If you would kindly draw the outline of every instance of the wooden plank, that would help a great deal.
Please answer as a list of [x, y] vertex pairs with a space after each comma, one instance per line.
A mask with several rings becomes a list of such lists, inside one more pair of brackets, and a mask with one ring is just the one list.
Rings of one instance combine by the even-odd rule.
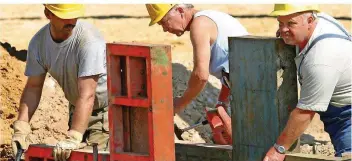
[[150, 101], [147, 99], [142, 98], [140, 99], [133, 99], [125, 97], [111, 97], [110, 99], [110, 103], [113, 104], [125, 106], [132, 106], [136, 107], [136, 106], [144, 108], [149, 108], [150, 106]]
[[171, 46], [161, 45], [159, 46], [152, 46], [150, 49], [150, 58], [147, 58], [147, 64], [148, 70], [147, 74], [149, 79], [147, 82], [148, 92], [147, 94], [151, 101], [152, 106], [149, 110], [149, 120], [150, 126], [149, 125], [150, 144], [150, 150], [153, 155], [152, 160], [157, 161], [175, 161], [174, 127], [173, 125], [174, 121], [173, 101], [172, 88], [172, 71], [171, 50]]
[[131, 71], [130, 60], [130, 56], [126, 56], [126, 68], [125, 66], [126, 74], [126, 78], [123, 80], [126, 80], [127, 88], [127, 97], [130, 98], [131, 98], [132, 93], [131, 88]]
[[110, 135], [109, 135], [111, 139], [110, 140], [110, 147], [111, 151], [116, 152], [120, 152], [124, 151], [125, 146], [124, 139], [123, 117], [123, 110], [122, 112], [123, 107], [115, 105], [109, 105], [109, 113], [108, 111], [109, 119], [109, 123]]
[[108, 43], [107, 46], [107, 48], [111, 51], [109, 55], [120, 56], [127, 56], [125, 55], [136, 57], [149, 57], [149, 46], [147, 45], [142, 46], [138, 46], [131, 44], [121, 44], [123, 43], [116, 44], [112, 43]]
[[175, 143], [176, 155], [176, 160], [179, 161], [229, 161], [231, 160], [232, 146], [226, 145], [221, 145], [207, 144], [201, 143], [195, 144], [187, 143], [183, 143], [177, 142], [179, 143]]
[[146, 60], [145, 58], [133, 57], [129, 57], [130, 62], [129, 60], [130, 66], [129, 64], [130, 69], [131, 93], [132, 98], [147, 98], [147, 94], [146, 67]]
[[130, 107], [123, 107], [122, 111], [123, 115], [123, 134], [124, 148], [124, 152], [131, 152], [131, 131], [130, 114]]
[[148, 120], [148, 108], [140, 108], [144, 105], [147, 105], [147, 107], [150, 107], [149, 100], [145, 99], [147, 90], [145, 86], [146, 82], [146, 75], [144, 74], [146, 69], [146, 58], [141, 58], [129, 56], [127, 67], [128, 75], [129, 80], [127, 80], [129, 85], [129, 98], [135, 101], [141, 98], [144, 98], [144, 104], [140, 103], [135, 105], [134, 107], [130, 107], [130, 112], [131, 136], [131, 152], [142, 153], [147, 154], [149, 153], [149, 149]]
[[279, 133], [285, 128], [290, 112], [295, 108], [298, 101], [297, 75], [297, 71], [294, 59], [296, 57], [295, 48], [294, 46], [287, 45], [280, 39], [274, 39], [275, 47], [277, 68], [276, 73], [277, 79], [277, 91], [275, 103], [278, 107], [279, 127]]
[[150, 161], [150, 159], [148, 155], [139, 154], [133, 153], [119, 153], [115, 154], [112, 154], [111, 157], [115, 158], [117, 158], [112, 161]]
[[[285, 161], [341, 161], [346, 159], [342, 159], [341, 157], [323, 156], [319, 155], [305, 154], [300, 153], [296, 153], [294, 154], [287, 154], [285, 158]], [[348, 160], [350, 160], [349, 158]], [[346, 160], [347, 161], [347, 158]]]
[[289, 113], [288, 107], [294, 107], [297, 102], [297, 88], [296, 69], [294, 61], [295, 51], [293, 47], [285, 45], [282, 41], [275, 38], [270, 38], [248, 36], [244, 37], [229, 37], [229, 58], [231, 90], [232, 123], [233, 135], [233, 151], [234, 161], [244, 160], [249, 161], [256, 161], [262, 159], [266, 152], [275, 142], [279, 134], [285, 127]]
[[130, 109], [130, 115], [131, 131], [130, 136], [131, 134], [131, 152], [146, 154], [150, 153], [149, 152], [149, 146], [148, 123], [148, 109], [144, 108], [140, 108], [132, 107]]
[[[43, 161], [45, 160], [50, 161], [54, 161], [52, 154], [54, 146], [52, 146], [41, 144], [31, 144], [25, 154], [25, 160], [28, 161]], [[70, 157], [67, 161], [84, 161], [82, 160], [92, 161], [93, 159], [93, 154], [92, 149], [88, 150], [89, 149], [80, 149], [78, 150], [73, 150], [70, 155]], [[98, 160], [101, 161], [109, 161], [109, 152], [105, 151], [99, 151], [98, 154]]]

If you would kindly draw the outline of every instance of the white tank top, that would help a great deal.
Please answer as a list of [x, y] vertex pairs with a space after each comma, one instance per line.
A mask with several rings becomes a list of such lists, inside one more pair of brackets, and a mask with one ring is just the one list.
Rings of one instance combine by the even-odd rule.
[[229, 74], [228, 52], [229, 54], [228, 47], [228, 37], [249, 35], [246, 29], [242, 26], [238, 20], [227, 14], [222, 12], [210, 10], [205, 10], [197, 12], [194, 16], [194, 18], [201, 16], [205, 16], [209, 18], [213, 21], [214, 21], [217, 27], [217, 31], [218, 33], [217, 37], [213, 44], [211, 46], [211, 55], [210, 59], [209, 70], [210, 74], [218, 78], [219, 79], [221, 79], [222, 74], [222, 70]]

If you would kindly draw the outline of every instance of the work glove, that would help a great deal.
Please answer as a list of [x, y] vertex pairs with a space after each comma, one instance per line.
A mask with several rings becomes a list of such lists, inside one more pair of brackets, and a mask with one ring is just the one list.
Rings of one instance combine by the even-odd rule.
[[56, 146], [55, 146], [53, 150], [53, 154], [55, 161], [66, 161], [70, 156], [72, 150], [80, 149], [87, 145], [85, 144], [87, 143], [81, 143], [83, 136], [81, 133], [73, 130], [70, 130], [67, 135], [65, 140], [58, 142]]
[[[24, 149], [24, 150], [28, 149], [29, 144], [28, 137], [28, 136], [31, 132], [31, 128], [28, 122], [19, 120], [18, 120], [13, 123], [14, 133], [12, 137], [12, 141], [11, 141], [13, 152], [14, 157], [15, 159], [18, 151], [18, 149]], [[24, 159], [24, 157], [22, 154], [22, 159]], [[16, 144], [17, 141], [20, 144]]]

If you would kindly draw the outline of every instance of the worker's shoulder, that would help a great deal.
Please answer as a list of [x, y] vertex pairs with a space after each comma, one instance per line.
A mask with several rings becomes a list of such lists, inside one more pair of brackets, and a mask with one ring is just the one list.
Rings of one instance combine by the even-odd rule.
[[78, 42], [79, 46], [91, 44], [93, 43], [98, 44], [105, 44], [105, 41], [102, 34], [100, 32], [95, 26], [87, 22], [80, 20], [77, 23], [77, 29], [75, 33], [76, 35], [75, 34], [76, 39], [74, 39]]
[[[206, 25], [211, 26], [217, 28], [217, 30], [226, 34], [234, 35], [247, 35], [248, 33], [245, 28], [237, 19], [230, 15], [226, 13], [218, 11], [212, 10], [202, 10], [197, 12], [194, 16], [194, 22], [191, 26], [191, 30], [193, 25], [195, 29], [199, 28], [203, 28], [208, 27], [204, 25]], [[207, 29], [202, 29], [205, 30]]]
[[44, 40], [45, 42], [45, 37], [47, 33], [45, 32], [48, 32], [50, 23], [47, 24], [40, 29], [31, 39], [29, 43], [28, 49], [29, 48], [30, 49], [32, 49], [36, 47], [41, 44]]
[[[331, 37], [327, 37], [317, 42], [312, 49], [313, 52], [321, 53], [324, 54], [324, 53], [328, 54], [332, 52], [335, 53], [341, 53], [339, 52], [346, 53], [346, 54], [352, 50], [352, 41], [348, 40], [346, 39], [348, 39], [347, 35], [336, 34], [332, 33], [326, 33], [332, 35]], [[342, 36], [340, 37], [336, 37], [333, 35]], [[348, 54], [348, 55], [352, 55], [352, 54]], [[346, 38], [343, 38], [344, 37]]]
[[218, 23], [222, 21], [227, 21], [227, 22], [235, 20], [237, 20], [228, 14], [223, 12], [222, 12], [214, 10], [201, 10], [196, 13], [195, 13], [194, 17], [194, 21], [205, 22], [207, 22], [212, 23], [210, 22]]
[[348, 62], [352, 61], [352, 54], [349, 52], [352, 51], [352, 45], [351, 41], [343, 40], [345, 39], [335, 38], [326, 38], [316, 43], [307, 56], [306, 66], [307, 65], [323, 65], [332, 67], [345, 68], [340, 65], [342, 64], [346, 64], [346, 62]]
[[217, 18], [217, 17], [219, 18], [230, 17], [234, 19], [232, 16], [227, 13], [215, 10], [202, 10], [198, 11], [195, 15], [195, 17], [206, 16], [212, 17], [213, 18]]
[[190, 27], [194, 29], [195, 28], [203, 28], [209, 26], [212, 22], [213, 24], [212, 20], [205, 16], [201, 16], [194, 18], [192, 22]]
[[221, 14], [225, 14], [226, 16], [226, 13], [218, 12], [220, 11], [208, 10], [202, 10], [195, 13], [195, 14], [192, 22], [190, 27], [191, 33], [193, 29], [198, 31], [201, 30], [205, 31], [209, 31], [209, 28], [212, 28], [217, 26], [217, 18], [218, 20], [221, 16]]

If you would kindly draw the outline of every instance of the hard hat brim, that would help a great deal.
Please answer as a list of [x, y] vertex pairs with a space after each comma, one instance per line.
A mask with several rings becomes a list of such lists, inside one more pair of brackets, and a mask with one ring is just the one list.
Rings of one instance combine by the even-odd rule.
[[170, 7], [170, 10], [163, 15], [160, 15], [153, 20], [150, 21], [149, 26], [151, 26], [157, 23], [162, 20], [162, 18], [166, 16], [171, 9]]
[[[296, 13], [300, 13], [298, 12], [288, 11], [280, 10], [278, 11], [274, 11], [269, 14], [271, 16], [284, 16]], [[319, 13], [321, 11], [317, 10], [312, 10], [310, 11], [315, 11]], [[301, 12], [305, 12], [307, 11], [303, 11]]]
[[151, 26], [159, 22], [166, 14], [165, 15], [157, 17], [156, 19], [150, 21], [149, 26]]
[[83, 6], [81, 9], [74, 11], [66, 13], [59, 12], [51, 9], [45, 5], [46, 8], [50, 11], [56, 16], [62, 19], [73, 19], [81, 17], [85, 16], [84, 15], [85, 9]]
[[281, 11], [274, 11], [272, 12], [268, 15], [273, 16], [284, 16], [289, 15], [294, 13], [295, 12]]
[[[152, 20], [150, 21], [149, 26], [151, 26], [158, 22], [158, 21], [156, 22]], [[160, 21], [160, 20], [159, 21]]]

